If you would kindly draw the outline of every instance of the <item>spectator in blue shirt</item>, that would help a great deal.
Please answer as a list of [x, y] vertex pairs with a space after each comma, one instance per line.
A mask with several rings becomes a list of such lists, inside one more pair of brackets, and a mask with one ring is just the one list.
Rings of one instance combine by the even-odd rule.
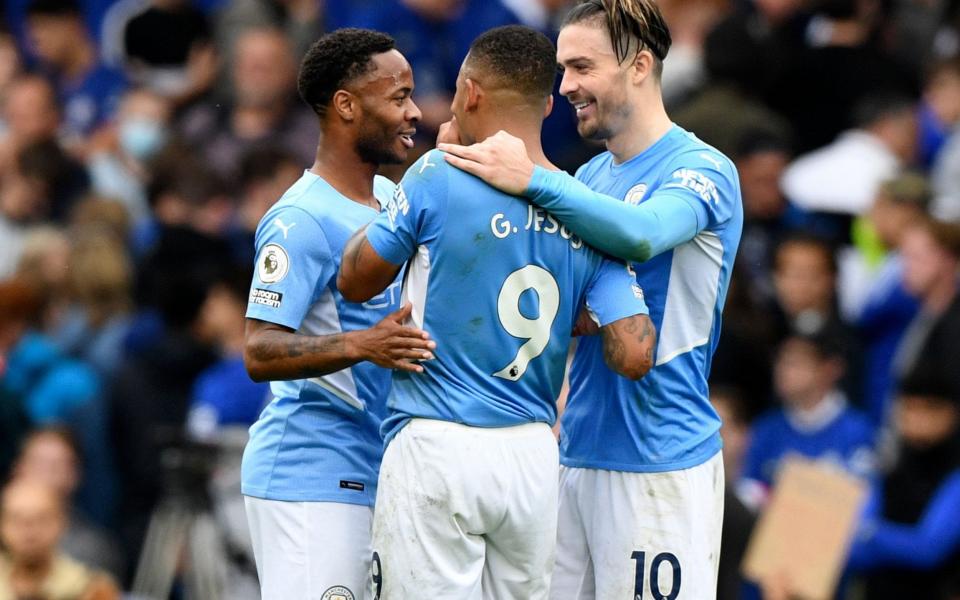
[[121, 73], [102, 64], [97, 47], [86, 27], [78, 2], [74, 0], [34, 0], [28, 7], [27, 31], [30, 42], [42, 68], [53, 78], [64, 110], [64, 133], [81, 141], [103, 123], [114, 110], [121, 94], [126, 86], [125, 78]]
[[903, 382], [895, 407], [893, 421], [901, 443], [897, 464], [876, 489], [863, 518], [858, 536], [851, 551], [850, 566], [856, 569], [869, 569], [866, 597], [875, 600], [922, 598], [926, 600], [948, 600], [960, 594], [960, 446], [960, 398], [953, 384], [930, 369], [916, 372]]
[[754, 425], [743, 467], [744, 483], [754, 486], [759, 493], [770, 489], [782, 460], [791, 453], [814, 459], [829, 462], [857, 476], [868, 478], [874, 474], [874, 431], [867, 418], [848, 406], [845, 396], [838, 386], [844, 372], [841, 344], [827, 334], [792, 334], [781, 345], [774, 368], [774, 388], [784, 406], [759, 417]]

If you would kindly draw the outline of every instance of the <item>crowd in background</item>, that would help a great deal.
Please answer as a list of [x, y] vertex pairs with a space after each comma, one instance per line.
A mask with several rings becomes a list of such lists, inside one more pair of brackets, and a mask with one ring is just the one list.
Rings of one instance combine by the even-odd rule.
[[[247, 378], [242, 361], [244, 314], [253, 260], [253, 235], [260, 217], [313, 160], [318, 136], [316, 117], [296, 96], [298, 58], [322, 32], [344, 26], [370, 27], [391, 33], [415, 70], [415, 100], [424, 113], [416, 139], [427, 150], [448, 113], [457, 72], [471, 40], [490, 27], [521, 22], [554, 36], [570, 1], [553, 0], [5, 0], [0, 46], [0, 472], [9, 483], [0, 497], [0, 598], [15, 598], [33, 585], [109, 598], [130, 587], [152, 514], [172, 487], [163, 449], [187, 439], [214, 441], [255, 421], [269, 390]], [[774, 487], [778, 463], [792, 452], [824, 460], [869, 482], [876, 491], [857, 533], [841, 597], [960, 599], [960, 181], [960, 4], [951, 0], [664, 0], [660, 3], [674, 37], [663, 75], [663, 93], [672, 119], [734, 159], [740, 174], [746, 221], [711, 377], [713, 399], [723, 418], [728, 489], [720, 598], [760, 597], [761, 592], [739, 581], [737, 565], [750, 529]], [[578, 139], [572, 108], [559, 96], [544, 131], [544, 148], [554, 163], [572, 172], [600, 149]], [[227, 509], [223, 521], [226, 553], [240, 571], [251, 572], [236, 511]], [[899, 554], [886, 533], [933, 547], [930, 551]], [[19, 568], [41, 560], [57, 565], [35, 582]]]

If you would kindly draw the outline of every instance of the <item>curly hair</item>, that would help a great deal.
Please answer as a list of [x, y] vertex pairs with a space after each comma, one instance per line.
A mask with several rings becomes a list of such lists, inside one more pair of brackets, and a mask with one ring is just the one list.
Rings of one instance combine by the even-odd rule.
[[492, 29], [479, 36], [471, 45], [468, 55], [468, 64], [488, 72], [505, 85], [534, 99], [543, 99], [551, 94], [556, 76], [556, 52], [554, 46], [544, 34], [528, 27], [517, 25], [509, 25]]
[[380, 32], [365, 29], [351, 28], [343, 28], [324, 35], [311, 46], [302, 62], [298, 78], [298, 90], [303, 101], [311, 107], [317, 115], [323, 116], [335, 93], [349, 82], [373, 70], [371, 56], [389, 51], [395, 48], [395, 40], [390, 36]]

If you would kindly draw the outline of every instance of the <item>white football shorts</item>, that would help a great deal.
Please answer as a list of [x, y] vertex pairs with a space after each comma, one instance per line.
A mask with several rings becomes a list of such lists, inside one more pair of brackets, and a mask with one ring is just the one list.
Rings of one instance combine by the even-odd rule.
[[558, 467], [558, 446], [549, 426], [541, 422], [501, 428], [477, 428], [440, 420], [412, 419], [388, 445], [381, 466], [373, 531], [372, 599], [381, 600], [410, 600], [424, 598], [467, 600], [538, 600], [547, 599], [556, 538]]
[[705, 463], [692, 468], [662, 473], [641, 473], [582, 468], [561, 467], [557, 555], [550, 595], [551, 600], [714, 600], [716, 596], [724, 496], [724, 476], [721, 455], [717, 454]]
[[370, 538], [373, 511], [368, 506], [329, 502], [293, 502], [268, 500], [245, 496], [245, 506], [260, 584], [262, 600], [365, 600], [371, 553]]

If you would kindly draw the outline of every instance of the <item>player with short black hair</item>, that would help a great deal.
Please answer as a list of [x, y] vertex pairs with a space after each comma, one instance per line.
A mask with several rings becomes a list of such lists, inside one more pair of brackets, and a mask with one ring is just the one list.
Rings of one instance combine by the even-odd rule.
[[361, 304], [345, 301], [334, 284], [343, 246], [351, 234], [374, 218], [393, 191], [393, 182], [375, 175], [380, 165], [405, 161], [421, 113], [410, 97], [414, 86], [411, 68], [388, 35], [366, 30], [344, 28], [320, 38], [307, 53], [298, 79], [304, 99], [319, 116], [321, 136], [314, 164], [264, 215], [256, 232], [257, 263], [248, 301], [244, 362], [252, 379], [270, 381], [273, 398], [251, 430], [242, 465], [242, 485], [263, 600], [306, 598], [355, 600], [361, 598], [371, 556], [370, 531], [382, 445], [379, 429], [390, 379], [388, 368], [419, 371], [423, 368], [409, 360], [429, 358], [432, 345], [423, 331], [402, 325], [411, 310], [399, 307], [398, 283], [376, 298]]
[[643, 597], [715, 598], [724, 492], [719, 418], [708, 399], [708, 376], [744, 218], [737, 172], [729, 158], [670, 121], [664, 106], [660, 75], [672, 38], [655, 0], [585, 0], [572, 9], [559, 33], [557, 59], [563, 72], [560, 91], [576, 108], [580, 137], [603, 141], [608, 149], [580, 168], [575, 178], [534, 166], [520, 141], [503, 132], [473, 146], [441, 145], [449, 162], [509, 193], [522, 194], [600, 250], [632, 262], [658, 332], [655, 366], [639, 383], [620, 378], [603, 363], [603, 351], [596, 339], [582, 338], [571, 366], [571, 388], [561, 426], [561, 481], [557, 560], [551, 592], [555, 600]]
[[[607, 364], [625, 378], [638, 379], [648, 371], [655, 336], [640, 289], [624, 264], [606, 259], [559, 224], [553, 216], [519, 198], [502, 193], [445, 163], [441, 152], [431, 151], [409, 169], [384, 213], [347, 243], [337, 284], [346, 297], [363, 300], [385, 288], [408, 260], [403, 293], [414, 303], [413, 321], [437, 339], [437, 357], [420, 373], [395, 373], [384, 434], [387, 440], [374, 525], [374, 597], [389, 600], [417, 598], [486, 598], [498, 600], [541, 600], [547, 598], [556, 540], [558, 456], [552, 431], [571, 333], [585, 302], [596, 318]], [[509, 26], [492, 30], [476, 39], [461, 67], [451, 108], [462, 139], [483, 140], [503, 128], [525, 139], [533, 162], [554, 171], [540, 144], [541, 123], [550, 110], [555, 72], [553, 45], [540, 33], [528, 28]]]

